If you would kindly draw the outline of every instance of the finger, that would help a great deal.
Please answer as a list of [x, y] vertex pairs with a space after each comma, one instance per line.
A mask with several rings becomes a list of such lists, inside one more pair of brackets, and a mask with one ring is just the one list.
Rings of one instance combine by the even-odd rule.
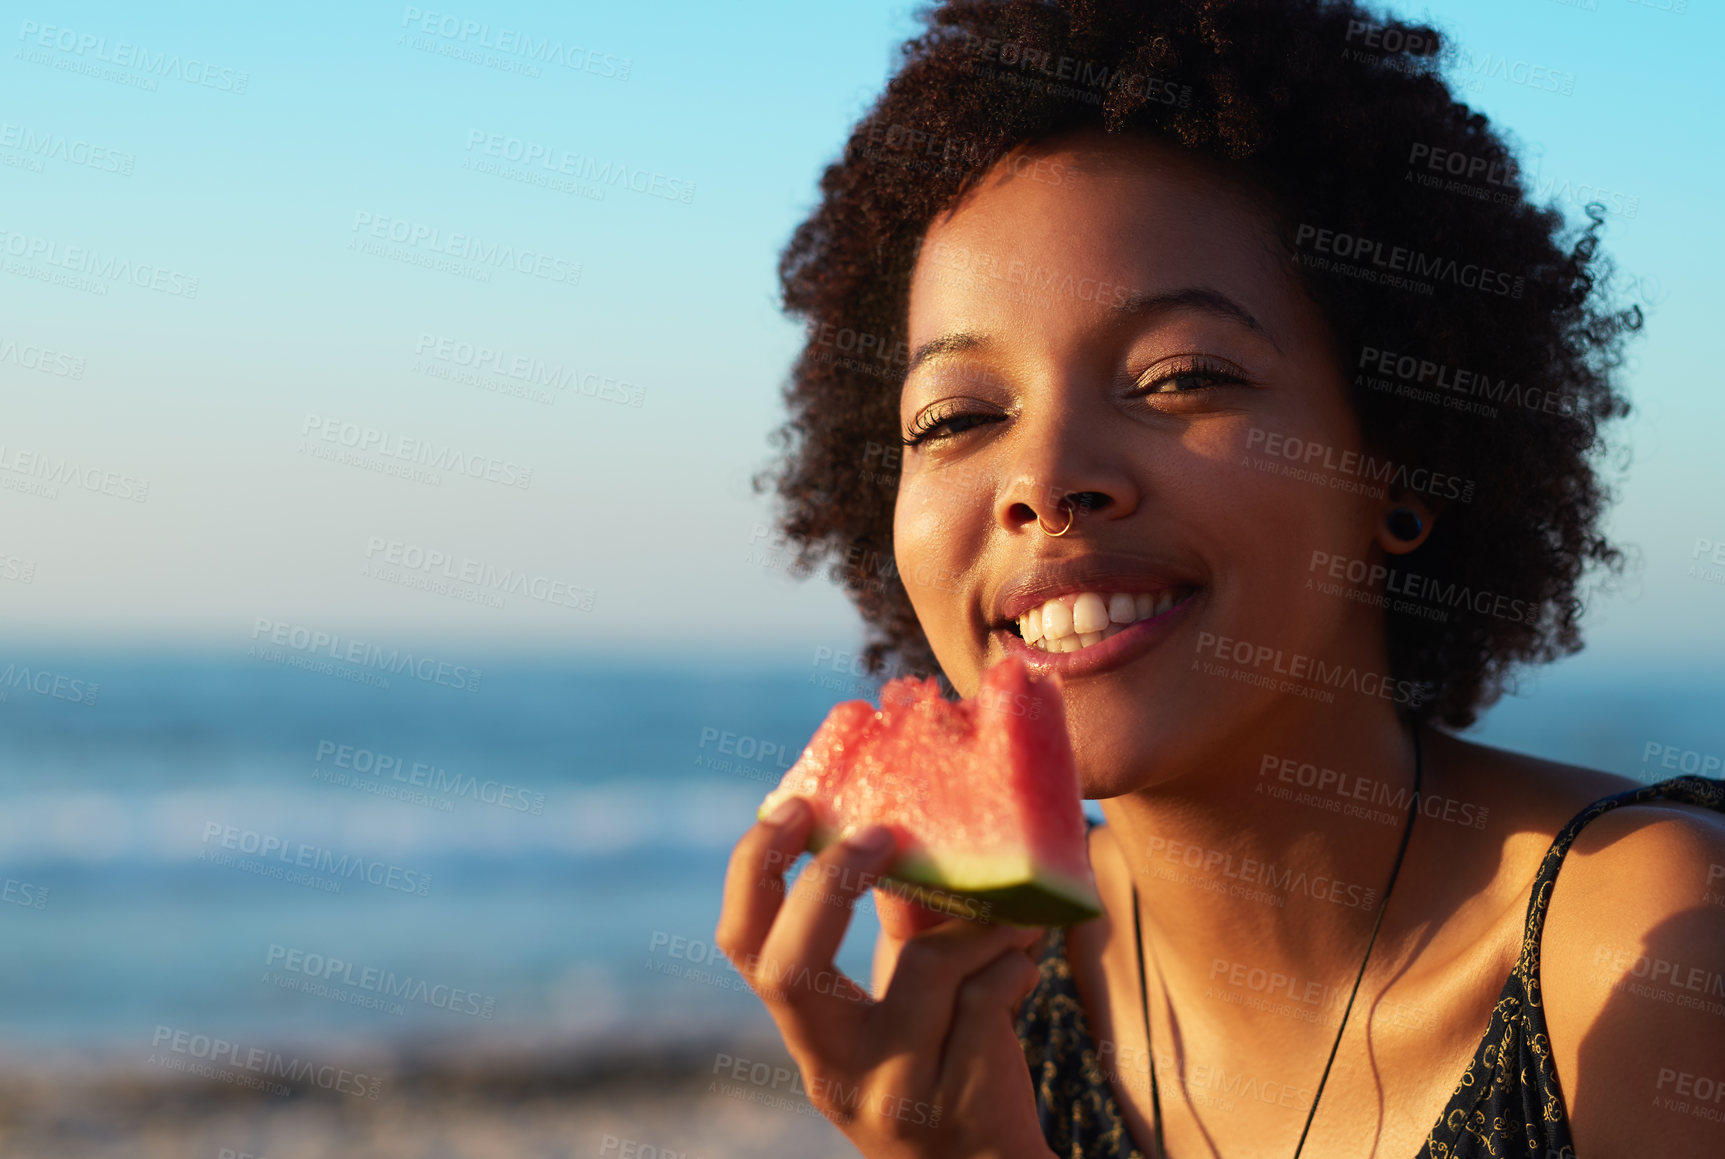
[[1024, 957], [1024, 951], [1041, 937], [1041, 929], [1002, 925], [982, 927], [962, 919], [955, 919], [904, 942], [881, 1004], [880, 1020], [892, 1036], [887, 1048], [907, 1053], [921, 1061], [916, 1077], [931, 1083], [938, 1072], [939, 1051], [955, 1018], [960, 989], [968, 979], [1007, 952]]
[[944, 923], [954, 915], [931, 909], [918, 903], [898, 889], [877, 888], [874, 893], [875, 906], [882, 930], [897, 941], [901, 942], [925, 930]]
[[855, 898], [874, 883], [893, 855], [895, 839], [890, 830], [872, 826], [830, 846], [810, 862], [787, 891], [784, 902], [760, 951], [759, 975], [769, 985], [772, 974], [783, 980], [773, 1014], [788, 1035], [819, 1037], [834, 1021], [858, 1019], [869, 994], [836, 970], [834, 959], [848, 927]]
[[799, 798], [791, 798], [774, 816], [751, 827], [738, 842], [728, 864], [721, 915], [715, 931], [715, 944], [723, 950], [735, 968], [753, 987], [752, 966], [782, 906], [785, 891], [784, 874], [804, 849], [813, 820], [812, 809]]
[[1023, 1064], [1012, 1019], [1021, 1000], [1033, 990], [1039, 979], [1039, 968], [1027, 952], [1016, 948], [1007, 950], [965, 979], [957, 990], [950, 1030], [941, 1053], [935, 1089], [945, 1092], [962, 1092], [976, 1081], [980, 1060], [1016, 1059]]
[[905, 941], [919, 933], [949, 921], [954, 915], [931, 909], [913, 900], [900, 889], [876, 886], [873, 892], [875, 908], [881, 929], [871, 961], [872, 992], [878, 997], [883, 996], [894, 969], [899, 951]]
[[1043, 932], [1040, 928], [1003, 925], [980, 926], [965, 919], [954, 918], [905, 941], [898, 951], [898, 958], [883, 1001], [889, 1018], [914, 1026], [926, 1019], [939, 1016], [941, 1028], [950, 1020], [950, 1009], [962, 982], [1007, 950], [1026, 950], [1039, 940]]

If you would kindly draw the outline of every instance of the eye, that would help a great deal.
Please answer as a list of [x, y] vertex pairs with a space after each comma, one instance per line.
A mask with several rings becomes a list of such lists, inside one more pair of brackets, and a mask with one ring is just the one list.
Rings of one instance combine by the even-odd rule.
[[981, 425], [1002, 420], [1005, 416], [996, 412], [960, 409], [963, 403], [956, 401], [938, 404], [922, 412], [913, 420], [909, 431], [900, 439], [904, 446], [913, 447], [950, 438]]
[[1199, 358], [1158, 365], [1144, 372], [1136, 381], [1137, 395], [1191, 394], [1225, 385], [1242, 384], [1247, 380], [1232, 367], [1216, 360]]

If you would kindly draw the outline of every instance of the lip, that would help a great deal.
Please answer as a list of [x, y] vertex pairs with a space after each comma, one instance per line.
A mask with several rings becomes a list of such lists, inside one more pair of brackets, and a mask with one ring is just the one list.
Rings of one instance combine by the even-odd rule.
[[1122, 592], [1134, 594], [1159, 591], [1178, 586], [1204, 587], [1196, 576], [1165, 565], [1128, 556], [1094, 553], [1061, 560], [1038, 560], [1032, 567], [1003, 586], [992, 602], [998, 622], [1015, 620], [1029, 610], [1057, 597], [1090, 590], [1105, 595]]
[[[1119, 668], [1145, 655], [1175, 631], [1188, 617], [1207, 590], [1199, 587], [1181, 603], [1150, 619], [1137, 621], [1105, 640], [1071, 653], [1048, 653], [1029, 645], [1008, 628], [994, 628], [989, 635], [1006, 654], [1019, 656], [1031, 671], [1039, 676], [1057, 672], [1062, 678], [1072, 678]], [[1117, 591], [1134, 589], [1116, 587]]]

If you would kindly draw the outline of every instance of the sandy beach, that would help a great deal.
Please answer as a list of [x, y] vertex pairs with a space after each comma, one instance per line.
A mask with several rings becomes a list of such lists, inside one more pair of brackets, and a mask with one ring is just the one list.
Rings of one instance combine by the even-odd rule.
[[[772, 1083], [737, 1084], [711, 1074], [724, 1051], [683, 1051], [673, 1058], [622, 1058], [604, 1062], [544, 1059], [422, 1066], [356, 1061], [355, 1066], [382, 1079], [377, 1100], [302, 1086], [285, 1095], [238, 1089], [228, 1080], [131, 1071], [10, 1073], [0, 1086], [0, 1157], [19, 1159], [325, 1159], [354, 1156], [381, 1159], [737, 1159], [778, 1155], [793, 1159], [847, 1159], [857, 1151], [799, 1095]], [[750, 1058], [778, 1067], [790, 1065], [782, 1049], [763, 1043], [749, 1046]]]

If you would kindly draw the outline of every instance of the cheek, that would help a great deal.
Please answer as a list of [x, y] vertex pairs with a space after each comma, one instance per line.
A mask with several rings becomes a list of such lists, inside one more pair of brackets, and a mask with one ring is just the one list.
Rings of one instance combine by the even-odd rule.
[[1310, 461], [1271, 453], [1249, 443], [1249, 432], [1241, 429], [1227, 458], [1209, 461], [1212, 474], [1194, 483], [1205, 487], [1210, 517], [1204, 523], [1219, 533], [1214, 549], [1230, 560], [1217, 593], [1225, 630], [1239, 638], [1281, 644], [1309, 652], [1325, 650], [1358, 607], [1316, 587], [1323, 573], [1313, 570], [1313, 559], [1369, 558], [1379, 503], [1370, 482], [1338, 467], [1339, 457]]
[[894, 512], [894, 552], [897, 569], [922, 628], [942, 665], [951, 675], [950, 661], [964, 651], [971, 629], [968, 579], [985, 549], [990, 508], [988, 497], [973, 488], [953, 487], [948, 480], [920, 479], [908, 474], [902, 477]]
[[[1367, 475], [1368, 462], [1344, 429], [1327, 436], [1323, 431], [1305, 437], [1268, 435], [1260, 428], [1242, 432], [1239, 450], [1234, 457], [1241, 497], [1251, 503], [1270, 538], [1284, 541], [1342, 534], [1349, 528], [1371, 527], [1382, 488]], [[1308, 541], [1306, 548], [1336, 550], [1340, 545]]]
[[1249, 446], [1255, 422], [1243, 416], [1237, 421], [1221, 422], [1190, 428], [1176, 444], [1158, 448], [1150, 465], [1149, 502], [1192, 530], [1199, 551], [1222, 573], [1246, 571], [1256, 576], [1294, 540], [1308, 537], [1317, 507], [1334, 502], [1323, 490], [1280, 471], [1281, 464]]

